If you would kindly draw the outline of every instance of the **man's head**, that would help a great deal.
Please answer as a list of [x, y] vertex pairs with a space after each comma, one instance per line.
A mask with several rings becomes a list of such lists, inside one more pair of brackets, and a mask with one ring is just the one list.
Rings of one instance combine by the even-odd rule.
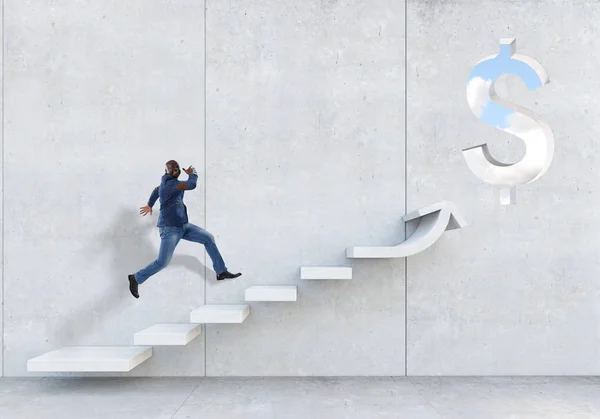
[[181, 171], [179, 165], [175, 160], [171, 160], [166, 163], [165, 172], [167, 174], [176, 178], [180, 177]]

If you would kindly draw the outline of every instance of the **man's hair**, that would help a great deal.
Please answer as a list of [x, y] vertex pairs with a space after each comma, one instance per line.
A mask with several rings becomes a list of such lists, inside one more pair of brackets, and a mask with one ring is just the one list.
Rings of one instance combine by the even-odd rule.
[[166, 172], [169, 173], [171, 173], [177, 167], [179, 167], [178, 163], [174, 160], [169, 160], [169, 161], [165, 163]]

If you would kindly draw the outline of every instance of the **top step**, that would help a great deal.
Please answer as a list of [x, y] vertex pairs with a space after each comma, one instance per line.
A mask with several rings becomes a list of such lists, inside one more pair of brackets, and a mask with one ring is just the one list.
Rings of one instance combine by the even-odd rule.
[[402, 217], [405, 222], [416, 224], [416, 228], [409, 237], [397, 245], [391, 246], [362, 246], [347, 248], [346, 255], [349, 258], [359, 258], [364, 259], [373, 258], [377, 259], [394, 258], [403, 258], [414, 255], [423, 251], [434, 245], [440, 238], [445, 231], [463, 228], [467, 225], [466, 221], [458, 211], [455, 205], [450, 202], [442, 201], [417, 210], [407, 214]]

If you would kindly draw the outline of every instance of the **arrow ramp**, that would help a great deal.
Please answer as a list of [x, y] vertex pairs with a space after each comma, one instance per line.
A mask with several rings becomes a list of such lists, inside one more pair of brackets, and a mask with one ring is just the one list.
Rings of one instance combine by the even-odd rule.
[[395, 246], [365, 246], [348, 248], [346, 252], [347, 258], [401, 258], [410, 256], [421, 252], [433, 245], [442, 235], [447, 230], [459, 229], [467, 226], [467, 223], [454, 204], [447, 201], [442, 201], [420, 209], [405, 215], [402, 219], [411, 227], [417, 226], [411, 235], [403, 242]]

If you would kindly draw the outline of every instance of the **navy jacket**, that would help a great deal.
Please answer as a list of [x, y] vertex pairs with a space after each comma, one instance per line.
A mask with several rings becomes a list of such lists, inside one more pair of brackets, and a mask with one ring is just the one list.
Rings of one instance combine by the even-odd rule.
[[190, 174], [187, 181], [179, 181], [171, 175], [166, 174], [161, 177], [161, 184], [153, 190], [147, 204], [152, 208], [158, 198], [160, 198], [160, 210], [157, 227], [174, 226], [181, 226], [188, 222], [187, 209], [183, 202], [184, 190], [192, 190], [196, 188], [198, 174]]

